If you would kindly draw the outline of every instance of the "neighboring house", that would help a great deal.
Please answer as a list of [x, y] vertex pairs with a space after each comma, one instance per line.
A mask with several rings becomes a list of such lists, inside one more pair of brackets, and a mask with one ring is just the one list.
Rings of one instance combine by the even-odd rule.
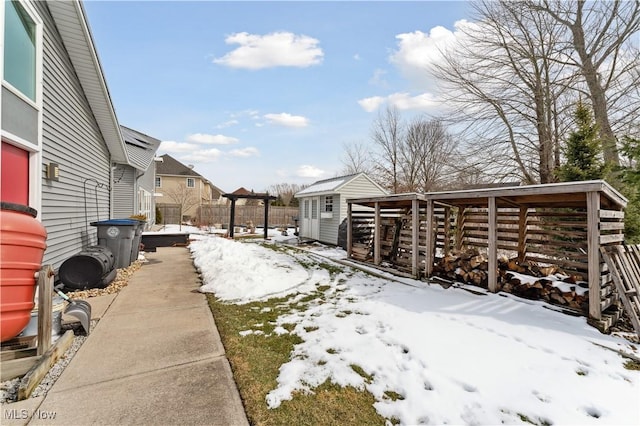
[[0, 39], [2, 48], [1, 135], [1, 165], [0, 198], [5, 201], [29, 205], [37, 210], [48, 235], [44, 263], [52, 264], [56, 270], [63, 261], [89, 245], [97, 243], [96, 230], [89, 222], [110, 218], [112, 202], [110, 191], [113, 165], [130, 163], [82, 5], [79, 1], [45, 1], [18, 0], [1, 2], [0, 19], [4, 19]]
[[360, 198], [370, 196], [388, 195], [389, 193], [364, 173], [350, 175], [318, 181], [301, 191], [295, 194], [300, 206], [299, 223], [299, 237], [308, 238], [330, 244], [338, 244], [338, 231], [340, 224], [347, 216], [347, 206], [346, 199], [351, 198]]
[[[252, 199], [240, 198], [236, 200], [236, 206], [247, 205], [264, 205], [264, 201], [257, 199]], [[240, 187], [230, 194], [235, 195], [244, 196], [248, 195], [267, 196], [267, 194], [263, 193], [257, 193], [252, 190], [250, 191], [243, 187]]]
[[155, 185], [155, 165], [154, 158], [161, 141], [124, 126], [120, 126], [129, 160], [129, 163], [118, 163], [113, 172], [113, 218], [128, 218], [133, 215], [144, 214], [147, 218], [147, 226], [153, 225], [155, 218], [155, 203], [154, 199]]
[[196, 217], [199, 207], [216, 204], [224, 204], [227, 200], [221, 197], [224, 192], [194, 170], [192, 166], [185, 165], [167, 154], [160, 157], [162, 161], [156, 163], [155, 189], [156, 195], [156, 202], [157, 206], [168, 205], [183, 205], [182, 220], [188, 221]]

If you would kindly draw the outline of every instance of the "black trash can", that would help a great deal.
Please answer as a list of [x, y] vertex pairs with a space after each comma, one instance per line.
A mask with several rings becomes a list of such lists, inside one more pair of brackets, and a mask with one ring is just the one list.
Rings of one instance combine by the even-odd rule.
[[109, 248], [113, 254], [115, 259], [115, 268], [119, 269], [128, 267], [131, 262], [131, 255], [133, 239], [135, 235], [136, 228], [138, 227], [138, 221], [131, 219], [111, 219], [103, 221], [93, 222], [90, 224], [97, 227], [98, 239], [98, 245]]

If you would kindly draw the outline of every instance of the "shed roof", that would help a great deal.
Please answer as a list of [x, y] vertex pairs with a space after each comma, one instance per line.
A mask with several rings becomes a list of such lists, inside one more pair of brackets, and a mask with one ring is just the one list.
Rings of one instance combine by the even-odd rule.
[[82, 4], [79, 0], [70, 1], [51, 1], [47, 3], [84, 92], [113, 160], [119, 163], [129, 163], [124, 141], [122, 137], [111, 99]]
[[409, 207], [414, 199], [423, 201], [432, 200], [444, 205], [471, 207], [486, 207], [489, 197], [495, 197], [497, 207], [516, 207], [520, 206], [535, 207], [584, 207], [586, 203], [587, 192], [596, 192], [600, 194], [600, 203], [604, 208], [622, 210], [627, 204], [628, 200], [609, 184], [601, 179], [592, 181], [570, 182], [548, 184], [517, 186], [502, 188], [489, 188], [470, 190], [447, 191], [422, 194], [415, 193], [395, 194], [387, 196], [350, 199], [347, 203], [372, 206], [378, 203], [382, 207]]
[[160, 145], [161, 141], [157, 139], [137, 131], [121, 125], [121, 132], [125, 142], [125, 146], [129, 157], [129, 164], [137, 169], [144, 171], [148, 169], [154, 158], [157, 150]]
[[387, 192], [372, 180], [364, 173], [358, 173], [317, 181], [306, 188], [296, 193], [295, 197], [314, 195], [324, 193], [338, 192], [345, 186], [359, 177], [363, 176], [365, 178], [382, 191]]

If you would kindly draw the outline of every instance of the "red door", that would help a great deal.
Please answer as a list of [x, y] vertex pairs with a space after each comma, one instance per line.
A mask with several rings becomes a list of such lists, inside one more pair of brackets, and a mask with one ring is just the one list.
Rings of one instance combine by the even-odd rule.
[[25, 205], [29, 205], [29, 152], [2, 141], [1, 148], [0, 189], [0, 200], [2, 201]]

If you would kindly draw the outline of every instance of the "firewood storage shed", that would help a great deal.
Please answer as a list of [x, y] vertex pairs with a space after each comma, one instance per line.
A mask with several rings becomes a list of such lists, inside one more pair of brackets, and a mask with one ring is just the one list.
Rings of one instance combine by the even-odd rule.
[[[627, 199], [603, 180], [588, 181], [427, 193], [410, 193], [348, 200], [348, 214], [347, 249], [349, 258], [415, 277], [432, 277], [436, 256], [444, 256], [452, 250], [477, 248], [486, 254], [488, 261], [488, 289], [494, 293], [500, 290], [498, 279], [498, 255], [516, 256], [519, 261], [531, 261], [556, 265], [588, 282], [589, 297], [588, 315], [591, 320], [601, 321], [603, 311], [616, 302], [615, 288], [608, 270], [600, 255], [600, 247], [624, 242], [624, 215]], [[366, 211], [357, 207], [370, 207]]]

